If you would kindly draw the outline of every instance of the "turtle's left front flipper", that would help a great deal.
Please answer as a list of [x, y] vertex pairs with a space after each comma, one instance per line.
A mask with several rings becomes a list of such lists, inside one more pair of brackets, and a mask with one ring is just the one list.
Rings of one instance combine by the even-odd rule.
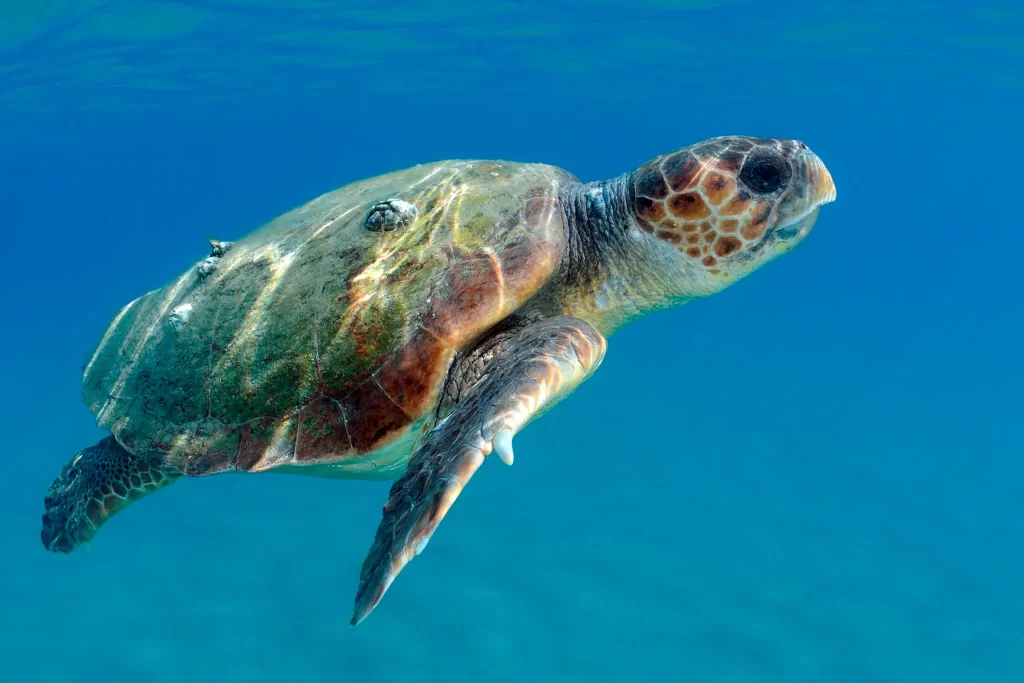
[[80, 544], [90, 540], [108, 519], [133, 502], [167, 486], [181, 476], [181, 472], [165, 463], [158, 454], [142, 457], [132, 454], [119, 444], [113, 436], [108, 436], [93, 446], [83, 450], [67, 463], [48, 489], [44, 499], [45, 510], [42, 516], [41, 540], [46, 549], [67, 554]]
[[598, 368], [606, 349], [605, 339], [591, 324], [573, 317], [559, 316], [540, 320], [525, 327], [501, 345], [478, 384], [461, 399], [451, 414], [427, 435], [402, 476], [392, 485], [373, 544], [363, 564], [351, 625], [359, 623], [374, 609], [395, 577], [409, 561], [425, 547], [434, 530], [486, 456], [495, 451], [504, 462], [512, 464], [511, 439], [525, 424], [552, 406]]

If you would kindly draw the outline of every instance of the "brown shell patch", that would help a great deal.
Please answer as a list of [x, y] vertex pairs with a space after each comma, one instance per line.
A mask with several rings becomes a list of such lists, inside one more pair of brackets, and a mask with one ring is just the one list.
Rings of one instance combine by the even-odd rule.
[[377, 383], [395, 403], [410, 415], [424, 414], [435, 401], [448, 368], [454, 355], [454, 349], [424, 330], [420, 330], [405, 346], [382, 366], [375, 375]]
[[561, 202], [555, 197], [543, 195], [530, 197], [526, 202], [524, 209], [524, 222], [528, 225], [538, 226], [541, 225], [549, 225], [556, 222], [561, 223]]
[[319, 396], [301, 411], [297, 417], [296, 460], [300, 461], [312, 458], [339, 458], [353, 449], [348, 433], [344, 414], [338, 402], [326, 396]]
[[702, 169], [702, 165], [692, 156], [687, 152], [680, 152], [669, 155], [662, 164], [662, 171], [672, 191], [677, 192], [690, 186], [695, 180]]
[[759, 238], [763, 235], [768, 224], [768, 220], [771, 214], [771, 207], [765, 204], [758, 212], [750, 222], [742, 228], [741, 235], [748, 240], [755, 240]]
[[347, 426], [352, 445], [358, 452], [365, 453], [382, 447], [413, 421], [374, 381], [370, 380], [365, 382], [339, 401], [345, 414], [348, 418]]
[[713, 266], [717, 264], [717, 261], [714, 256], [708, 255], [701, 262], [706, 266]]
[[[241, 438], [241, 430], [213, 419], [197, 423], [191, 436], [178, 433], [167, 439], [168, 445], [159, 447], [165, 453], [174, 450], [171, 459], [174, 465], [190, 476], [200, 476], [236, 469], [235, 462]], [[159, 443], [163, 441], [165, 435], [158, 433], [154, 435]]]
[[729, 151], [717, 155], [717, 167], [725, 173], [736, 174], [741, 170], [745, 155], [737, 151]]
[[431, 310], [424, 320], [424, 327], [453, 346], [461, 347], [469, 335], [480, 325], [488, 325], [502, 293], [500, 283], [502, 274], [497, 271], [496, 264], [485, 257], [458, 261], [452, 265], [433, 293]]
[[740, 193], [719, 210], [720, 215], [725, 216], [739, 215], [744, 213], [748, 210], [750, 203], [749, 196], [744, 193]]
[[691, 191], [673, 195], [668, 201], [669, 208], [672, 214], [687, 220], [699, 220], [707, 217], [711, 214], [711, 210], [707, 205], [703, 199], [697, 192]]
[[740, 249], [743, 243], [737, 237], [730, 235], [722, 235], [715, 244], [715, 254], [720, 257], [725, 257], [734, 253]]
[[673, 231], [658, 230], [656, 235], [660, 238], [668, 241], [673, 244], [679, 244], [681, 240], [682, 236], [678, 233]]
[[[518, 305], [525, 297], [538, 289], [551, 274], [561, 255], [561, 237], [562, 210], [561, 203], [554, 197], [536, 197], [528, 201], [525, 210], [525, 222], [534, 226], [556, 226], [558, 230], [533, 228], [530, 234], [523, 235], [518, 239], [504, 244], [497, 252], [496, 256], [501, 272], [507, 302], [511, 299]], [[560, 241], [553, 239], [557, 235]]]
[[663, 203], [646, 197], [640, 197], [638, 196], [634, 203], [637, 215], [643, 220], [655, 224], [665, 218], [665, 208]]
[[700, 250], [697, 246], [687, 248], [685, 253], [689, 256], [693, 258], [699, 258], [701, 254]]
[[764, 225], [756, 226], [751, 224], [744, 227], [741, 231], [742, 236], [746, 239], [751, 241], [759, 239], [764, 233], [765, 227]]
[[735, 219], [726, 219], [719, 222], [718, 227], [723, 233], [732, 233], [736, 231], [739, 225], [739, 221]]
[[721, 205], [735, 190], [735, 179], [715, 172], [710, 172], [705, 175], [701, 182], [701, 188], [710, 203], [715, 206]]
[[551, 274], [561, 253], [561, 229], [556, 229], [562, 221], [561, 205], [556, 197], [538, 196], [526, 200], [521, 217], [512, 219], [532, 227], [526, 232], [516, 231], [520, 236], [494, 246], [494, 253], [458, 252], [453, 255], [453, 263], [431, 290], [431, 308], [423, 318], [422, 326], [453, 347], [460, 348], [506, 315], [543, 284]]
[[[270, 416], [249, 422], [242, 427], [240, 434], [240, 439], [235, 461], [237, 468], [248, 471], [257, 465], [265, 455], [274, 441], [275, 433], [280, 421]], [[290, 429], [290, 434], [294, 438], [295, 431]], [[192, 467], [192, 460], [188, 463]], [[294, 449], [294, 442], [291, 447]]]

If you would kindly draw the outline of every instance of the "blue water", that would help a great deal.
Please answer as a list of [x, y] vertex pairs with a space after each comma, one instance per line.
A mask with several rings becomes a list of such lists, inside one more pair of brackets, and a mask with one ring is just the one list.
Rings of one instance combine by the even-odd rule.
[[[768, 3], [664, 0], [416, 3], [208, 0], [23, 2], [0, 8], [0, 219], [5, 255], [0, 273], [0, 412], [5, 420], [0, 539], [0, 678], [21, 682], [218, 681], [620, 681], [1006, 683], [1024, 680], [1024, 501], [1021, 165], [1020, 113], [1024, 102], [1024, 8], [1013, 2]], [[111, 316], [126, 302], [174, 277], [205, 254], [207, 236], [230, 239], [323, 192], [360, 178], [438, 159], [465, 157], [541, 161], [563, 166], [585, 181], [616, 176], [661, 153], [711, 137], [731, 133], [800, 138], [825, 160], [839, 196], [801, 247], [717, 296], [637, 321], [613, 337], [600, 373], [517, 438], [515, 467], [486, 463], [438, 530], [428, 550], [402, 573], [371, 618], [353, 630], [347, 627], [360, 564], [377, 525], [388, 484], [271, 476], [219, 476], [183, 482], [115, 517], [88, 547], [64, 557], [44, 551], [38, 537], [43, 491], [69, 456], [103, 436], [80, 399], [80, 368]]]

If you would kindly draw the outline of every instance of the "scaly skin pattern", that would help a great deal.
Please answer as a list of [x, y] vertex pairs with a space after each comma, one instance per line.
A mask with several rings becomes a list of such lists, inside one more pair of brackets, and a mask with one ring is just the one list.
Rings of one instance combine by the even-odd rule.
[[[564, 185], [579, 182], [565, 172], [544, 165], [453, 161], [417, 167], [343, 187], [279, 218], [228, 249], [205, 276], [192, 268], [172, 283], [129, 304], [113, 321], [84, 371], [84, 396], [100, 423], [132, 452], [164, 452], [169, 462], [190, 476], [235, 470], [297, 469], [323, 475], [386, 477], [403, 468], [413, 436], [432, 410], [454, 354], [527, 300], [550, 277], [563, 246], [563, 213], [557, 199]], [[392, 198], [415, 205], [418, 219], [392, 231], [368, 230], [364, 222], [374, 204]], [[190, 308], [174, 325], [170, 319], [182, 305]]]
[[164, 487], [179, 477], [180, 473], [161, 464], [159, 456], [152, 458], [135, 456], [119, 445], [113, 437], [107, 437], [95, 445], [82, 451], [69, 461], [47, 491], [44, 501], [45, 508], [41, 538], [44, 546], [53, 551], [66, 553], [92, 538], [103, 523], [130, 504]]

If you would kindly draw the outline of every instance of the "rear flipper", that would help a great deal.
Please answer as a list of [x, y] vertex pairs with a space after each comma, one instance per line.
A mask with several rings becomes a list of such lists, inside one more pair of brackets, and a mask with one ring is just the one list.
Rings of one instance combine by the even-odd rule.
[[158, 458], [149, 459], [133, 455], [123, 448], [110, 436], [78, 454], [64, 466], [60, 474], [49, 487], [44, 500], [45, 510], [42, 519], [41, 539], [44, 546], [51, 551], [68, 553], [80, 544], [91, 539], [106, 520], [132, 503], [174, 481], [181, 474], [177, 470], [163, 465]]

